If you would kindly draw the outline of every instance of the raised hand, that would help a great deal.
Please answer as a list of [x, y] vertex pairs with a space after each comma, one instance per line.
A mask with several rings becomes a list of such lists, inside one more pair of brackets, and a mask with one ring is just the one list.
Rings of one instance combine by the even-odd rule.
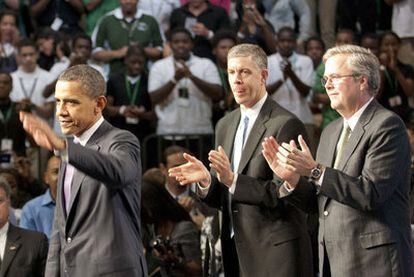
[[51, 151], [56, 150], [63, 150], [66, 146], [65, 140], [59, 137], [51, 128], [45, 121], [34, 115], [26, 112], [20, 111], [20, 119], [23, 124], [23, 128], [32, 136], [36, 144]]
[[197, 159], [193, 156], [192, 156], [184, 152], [183, 157], [188, 162], [180, 166], [169, 169], [169, 176], [176, 178], [178, 182], [182, 185], [188, 185], [194, 183], [199, 183], [202, 187], [207, 187], [210, 185], [211, 181], [210, 173], [209, 172], [202, 162]]
[[299, 180], [300, 175], [297, 173], [289, 169], [289, 165], [281, 160], [280, 161], [279, 156], [284, 156], [278, 151], [289, 152], [288, 150], [280, 146], [273, 137], [268, 137], [270, 138], [265, 138], [262, 144], [263, 148], [262, 152], [269, 166], [276, 175], [280, 178], [284, 180], [289, 183], [290, 187], [295, 187]]
[[232, 183], [234, 178], [234, 174], [231, 169], [231, 166], [230, 161], [225, 152], [222, 146], [218, 146], [218, 151], [214, 150], [210, 151], [209, 154], [210, 167], [214, 170], [216, 171], [218, 180], [222, 183], [226, 185], [228, 187], [230, 187]]

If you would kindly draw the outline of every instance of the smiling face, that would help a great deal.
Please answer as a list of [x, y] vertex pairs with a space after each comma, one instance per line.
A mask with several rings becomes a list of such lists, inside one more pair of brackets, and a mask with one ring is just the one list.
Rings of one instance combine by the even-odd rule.
[[14, 16], [5, 14], [0, 21], [0, 35], [1, 33], [0, 39], [3, 41], [1, 42], [6, 42], [11, 43], [15, 34], [16, 30], [16, 19]]
[[347, 55], [336, 55], [329, 58], [326, 62], [324, 76], [330, 77], [325, 86], [326, 90], [331, 102], [331, 107], [340, 113], [343, 117], [348, 118], [352, 116], [357, 110], [363, 106], [370, 97], [370, 95], [365, 92], [367, 84], [367, 78], [364, 76], [355, 77], [351, 76], [346, 76], [344, 75], [358, 74], [358, 72], [353, 72], [347, 62]]
[[251, 108], [264, 96], [266, 92], [265, 87], [266, 80], [268, 73], [267, 69], [261, 69], [253, 59], [250, 55], [246, 57], [233, 57], [228, 59], [228, 75], [229, 81], [235, 100], [238, 104], [242, 105], [247, 108]]
[[99, 119], [106, 102], [104, 96], [98, 96], [97, 98], [93, 98], [86, 93], [79, 82], [75, 81], [58, 81], [56, 85], [55, 95], [56, 103], [56, 116], [60, 123], [62, 133], [66, 135], [74, 135], [78, 137], [84, 133], [88, 129]]

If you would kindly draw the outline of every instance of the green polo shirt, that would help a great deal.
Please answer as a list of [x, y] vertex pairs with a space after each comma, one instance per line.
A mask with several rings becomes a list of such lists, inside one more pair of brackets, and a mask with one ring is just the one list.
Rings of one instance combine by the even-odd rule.
[[[118, 8], [103, 18], [94, 32], [94, 46], [97, 48], [101, 48], [113, 50], [116, 50], [133, 43], [137, 43], [144, 47], [163, 47], [163, 42], [158, 23], [152, 16], [144, 14], [138, 12], [134, 20], [128, 23], [123, 19], [121, 19], [122, 13], [119, 8]], [[124, 67], [123, 59], [113, 59], [110, 63], [110, 73], [124, 73]]]

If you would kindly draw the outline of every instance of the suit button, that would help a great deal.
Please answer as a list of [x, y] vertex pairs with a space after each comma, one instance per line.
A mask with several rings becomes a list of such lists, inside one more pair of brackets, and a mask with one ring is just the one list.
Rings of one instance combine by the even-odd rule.
[[328, 211], [324, 211], [323, 214], [324, 216], [328, 216], [329, 212]]
[[71, 237], [68, 237], [67, 239], [67, 243], [69, 243], [70, 244], [72, 240]]

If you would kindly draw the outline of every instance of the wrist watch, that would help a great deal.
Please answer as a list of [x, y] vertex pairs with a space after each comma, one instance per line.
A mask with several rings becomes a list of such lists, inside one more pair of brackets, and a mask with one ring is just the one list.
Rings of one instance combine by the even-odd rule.
[[319, 180], [320, 176], [321, 178], [322, 172], [322, 166], [319, 164], [317, 164], [315, 168], [311, 169], [311, 172], [309, 177], [310, 181], [316, 182], [315, 181]]

